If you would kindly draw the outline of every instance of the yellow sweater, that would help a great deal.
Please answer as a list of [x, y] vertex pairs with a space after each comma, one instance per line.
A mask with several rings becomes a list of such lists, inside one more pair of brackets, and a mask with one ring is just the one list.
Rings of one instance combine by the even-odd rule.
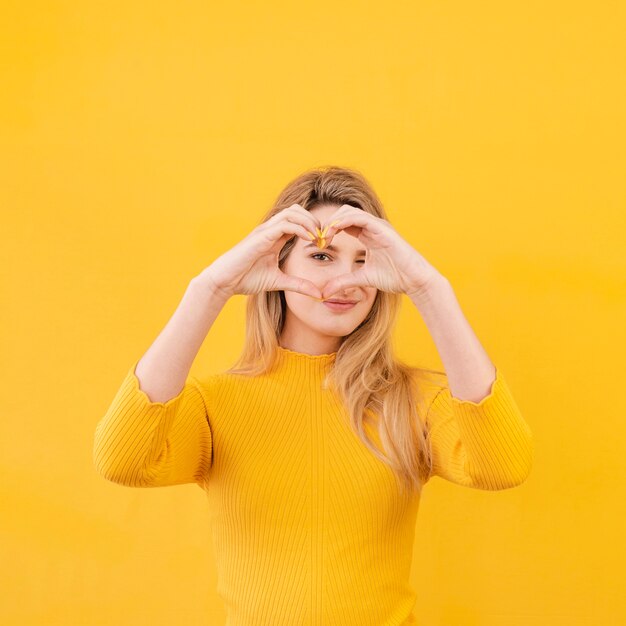
[[[164, 403], [150, 401], [134, 374], [138, 360], [130, 368], [108, 410], [96, 427], [93, 455], [97, 471], [108, 480], [130, 487], [153, 487], [195, 483], [206, 491], [218, 571], [218, 592], [225, 604], [229, 626], [269, 625], [387, 626], [417, 623], [412, 611], [417, 597], [408, 583], [419, 498], [416, 493], [401, 496], [391, 469], [372, 454], [352, 431], [337, 396], [321, 385], [336, 354], [308, 355], [281, 348], [274, 368], [266, 374], [251, 379], [222, 372], [200, 380], [190, 376], [180, 394]], [[532, 436], [499, 369], [490, 394], [477, 404], [452, 397], [442, 372], [438, 382], [421, 385], [431, 439], [434, 465], [432, 474], [462, 486], [490, 490], [507, 489], [525, 481], [532, 463]], [[366, 429], [379, 447], [383, 449], [374, 430]]]

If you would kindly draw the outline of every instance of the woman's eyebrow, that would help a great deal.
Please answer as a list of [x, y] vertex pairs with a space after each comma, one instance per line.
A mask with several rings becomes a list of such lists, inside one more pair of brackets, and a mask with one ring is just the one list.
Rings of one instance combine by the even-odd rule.
[[[330, 244], [326, 246], [322, 249], [319, 248], [315, 242], [310, 243], [304, 246], [305, 250], [307, 248], [313, 247], [317, 248], [321, 250], [326, 249], [336, 252], [338, 252], [338, 250], [334, 245]], [[366, 254], [366, 251], [363, 249], [361, 249], [356, 251], [356, 255]]]

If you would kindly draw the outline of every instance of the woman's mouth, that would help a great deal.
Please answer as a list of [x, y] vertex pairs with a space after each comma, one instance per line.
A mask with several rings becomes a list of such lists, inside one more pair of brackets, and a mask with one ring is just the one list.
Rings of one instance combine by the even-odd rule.
[[356, 306], [357, 302], [339, 302], [331, 300], [327, 300], [322, 303], [328, 308], [332, 310], [337, 312], [349, 310]]

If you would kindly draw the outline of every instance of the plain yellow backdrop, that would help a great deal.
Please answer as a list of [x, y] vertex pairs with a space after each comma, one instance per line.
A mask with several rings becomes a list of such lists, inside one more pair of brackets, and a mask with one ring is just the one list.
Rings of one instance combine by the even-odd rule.
[[[7, 625], [194, 626], [223, 623], [205, 498], [195, 485], [156, 489], [129, 489], [105, 481], [92, 467], [93, 433], [132, 361], [145, 351], [173, 313], [190, 279], [253, 229], [285, 183], [308, 167], [333, 164], [356, 168], [371, 181], [397, 230], [450, 280], [467, 317], [493, 361], [502, 369], [535, 437], [535, 460], [530, 478], [520, 487], [500, 492], [472, 491], [435, 478], [425, 489], [418, 519], [411, 581], [419, 593], [415, 612], [422, 626], [614, 626], [625, 624], [624, 563], [626, 404], [623, 384], [626, 310], [625, 208], [626, 8], [621, 2], [318, 2], [3, 2], [0, 15], [1, 77], [0, 178], [2, 307], [0, 622]], [[230, 299], [203, 345], [190, 373], [201, 376], [227, 368], [238, 354], [243, 341], [245, 297]], [[419, 312], [406, 298], [396, 336], [399, 356], [415, 364], [442, 366]]]

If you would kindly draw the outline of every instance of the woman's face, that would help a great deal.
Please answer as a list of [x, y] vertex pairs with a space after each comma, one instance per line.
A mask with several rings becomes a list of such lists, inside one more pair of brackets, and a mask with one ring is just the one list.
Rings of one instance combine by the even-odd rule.
[[[349, 287], [331, 295], [329, 299], [353, 300], [357, 303], [349, 309], [337, 311], [309, 296], [288, 290], [284, 291], [287, 309], [281, 340], [282, 346], [297, 351], [312, 354], [333, 352], [338, 350], [342, 338], [350, 334], [365, 318], [371, 309], [377, 293], [376, 287]], [[361, 241], [343, 231], [338, 231], [330, 244], [336, 250], [318, 248], [315, 242], [306, 241], [297, 236], [282, 269], [284, 273], [308, 279], [321, 290], [331, 278], [359, 270], [365, 261], [365, 251]], [[317, 218], [322, 226], [330, 223], [332, 215], [340, 208], [334, 205], [322, 205], [311, 209], [311, 214]]]

